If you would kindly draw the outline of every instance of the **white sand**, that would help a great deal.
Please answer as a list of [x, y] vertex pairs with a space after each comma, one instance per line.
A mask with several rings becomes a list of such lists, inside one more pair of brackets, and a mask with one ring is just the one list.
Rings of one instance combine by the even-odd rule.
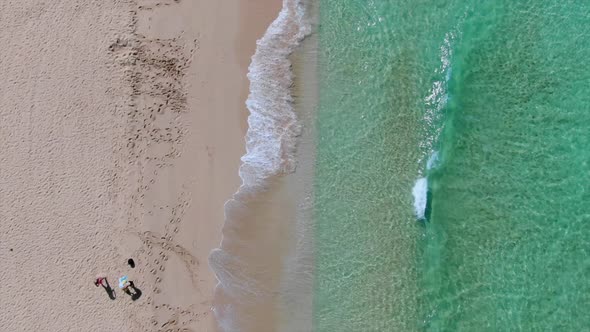
[[[212, 331], [214, 326], [209, 309], [216, 280], [207, 265], [208, 252], [219, 244], [223, 215], [223, 205], [240, 184], [237, 171], [244, 144], [247, 87], [246, 70], [256, 42], [279, 10], [280, 0], [159, 1], [71, 0], [5, 0], [0, 3], [0, 221], [0, 331]], [[136, 302], [116, 288], [116, 300], [110, 300], [105, 291], [92, 285], [96, 275], [105, 275], [115, 289], [117, 278], [125, 273], [143, 293]], [[125, 264], [130, 256], [136, 260], [135, 270]]]

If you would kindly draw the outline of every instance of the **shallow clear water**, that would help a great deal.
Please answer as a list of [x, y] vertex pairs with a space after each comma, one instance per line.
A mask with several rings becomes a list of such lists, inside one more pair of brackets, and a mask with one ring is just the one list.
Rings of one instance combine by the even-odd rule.
[[424, 229], [416, 220], [413, 210], [412, 188], [423, 168], [429, 151], [424, 117], [428, 110], [424, 100], [430, 93], [433, 81], [440, 77], [433, 71], [440, 66], [440, 46], [446, 36], [443, 27], [437, 38], [427, 38], [420, 26], [437, 15], [426, 6], [411, 16], [400, 12], [405, 5], [406, 11], [413, 6], [392, 1], [367, 2], [363, 1], [322, 1], [320, 12], [320, 104], [317, 123], [318, 143], [315, 183], [316, 207], [314, 217], [316, 226], [315, 327], [316, 331], [377, 331], [390, 330], [407, 331], [415, 328], [418, 317], [418, 257], [420, 236]]
[[[440, 331], [583, 330], [590, 325], [590, 282], [590, 249], [589, 166], [590, 82], [590, 5], [577, 1], [464, 1], [321, 0], [320, 29], [320, 105], [317, 117], [317, 155], [314, 216], [316, 257], [314, 307], [314, 330], [319, 331]], [[417, 221], [412, 193], [416, 180], [427, 177], [431, 197], [426, 221]], [[427, 170], [427, 159], [439, 150], [437, 166]]]

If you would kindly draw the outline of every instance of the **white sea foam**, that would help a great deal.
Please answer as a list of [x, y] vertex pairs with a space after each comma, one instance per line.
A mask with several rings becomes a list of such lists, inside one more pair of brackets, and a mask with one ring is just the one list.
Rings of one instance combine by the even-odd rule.
[[[452, 33], [447, 33], [440, 47], [440, 64], [434, 71], [437, 78], [433, 83], [428, 95], [424, 97], [424, 101], [426, 108], [423, 120], [423, 127], [424, 139], [421, 143], [421, 147], [426, 154], [431, 154], [434, 150], [438, 142], [441, 133], [443, 129], [443, 125], [444, 111], [450, 98], [448, 91], [448, 84], [451, 78], [452, 69], [451, 64], [453, 53], [452, 45], [456, 35]], [[420, 162], [424, 161], [421, 158]]]
[[300, 127], [293, 109], [291, 91], [293, 77], [289, 56], [310, 31], [310, 26], [305, 20], [304, 5], [301, 0], [284, 0], [282, 9], [277, 19], [270, 25], [265, 34], [257, 43], [257, 49], [249, 67], [250, 93], [246, 104], [250, 113], [248, 120], [249, 128], [246, 135], [246, 153], [242, 158], [242, 163], [239, 172], [243, 182], [241, 190], [250, 188], [254, 189], [264, 184], [264, 179], [277, 174], [292, 172], [295, 167], [294, 154], [296, 139], [300, 131]]
[[[269, 238], [260, 238], [261, 242], [251, 243], [256, 237], [251, 233], [274, 225], [265, 225], [273, 219], [256, 214], [252, 209], [256, 206], [260, 195], [269, 189], [273, 180], [284, 175], [294, 172], [296, 166], [295, 151], [298, 136], [301, 132], [301, 127], [294, 110], [291, 89], [293, 78], [289, 56], [294, 52], [301, 42], [310, 32], [311, 26], [306, 17], [304, 0], [283, 0], [282, 10], [261, 39], [257, 41], [257, 48], [249, 67], [250, 92], [246, 104], [249, 111], [248, 123], [249, 127], [246, 134], [246, 153], [241, 159], [242, 163], [238, 172], [243, 182], [238, 190], [225, 205], [225, 221], [223, 238], [219, 248], [213, 250], [209, 258], [209, 264], [218, 279], [214, 312], [218, 325], [222, 331], [246, 331], [255, 330], [257, 317], [251, 317], [253, 312], [265, 307], [262, 303], [268, 298], [271, 304], [276, 292], [259, 278], [270, 276], [260, 274], [262, 270], [272, 270], [272, 266], [264, 265], [269, 262], [257, 261], [256, 251], [266, 247], [263, 242]], [[250, 232], [243, 233], [239, 232], [248, 228]], [[265, 315], [273, 315], [269, 311]], [[259, 234], [266, 234], [260, 230]]]
[[417, 219], [421, 220], [425, 219], [425, 212], [427, 204], [427, 199], [428, 183], [427, 178], [424, 177], [417, 180], [412, 190], [412, 192], [414, 199], [414, 208]]
[[452, 67], [451, 69], [452, 47], [452, 42], [455, 37], [453, 33], [447, 33], [443, 42], [440, 48], [440, 66], [435, 70], [436, 74], [440, 76], [440, 79], [434, 82], [429, 95], [424, 99], [429, 109], [428, 115], [433, 116], [440, 116], [440, 111], [445, 107], [448, 100], [448, 96], [447, 85], [451, 77]]

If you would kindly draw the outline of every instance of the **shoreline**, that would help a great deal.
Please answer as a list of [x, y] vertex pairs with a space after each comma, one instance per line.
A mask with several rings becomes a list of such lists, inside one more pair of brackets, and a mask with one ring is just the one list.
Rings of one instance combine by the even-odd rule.
[[[158, 324], [164, 324], [168, 328], [175, 327], [192, 328], [199, 331], [214, 331], [216, 324], [210, 313], [213, 290], [217, 281], [206, 263], [210, 251], [219, 244], [223, 222], [223, 207], [227, 198], [240, 185], [237, 171], [244, 148], [243, 144], [246, 127], [246, 107], [244, 103], [249, 84], [246, 74], [250, 56], [254, 53], [255, 43], [275, 15], [272, 1], [264, 0], [256, 3], [257, 10], [244, 10], [243, 6], [229, 2], [204, 3], [198, 4], [185, 2], [156, 10], [139, 20], [144, 22], [143, 35], [150, 33], [160, 37], [182, 38], [187, 45], [195, 41], [196, 49], [186, 75], [186, 94], [189, 113], [181, 115], [180, 120], [186, 133], [183, 152], [168, 170], [159, 175], [160, 183], [155, 183], [153, 200], [168, 200], [166, 205], [172, 206], [173, 201], [185, 197], [184, 207], [176, 205], [177, 222], [172, 239], [165, 239], [178, 259], [168, 261], [166, 271], [154, 279], [162, 293], [155, 296], [153, 308]], [[199, 18], [195, 20], [195, 12]]]
[[[220, 248], [212, 252], [209, 261], [219, 280], [215, 295], [215, 315], [222, 331], [281, 331], [300, 330], [302, 325], [311, 328], [311, 265], [313, 250], [310, 234], [314, 147], [312, 110], [317, 96], [313, 84], [305, 85], [300, 83], [316, 74], [308, 72], [316, 61], [307, 61], [305, 52], [309, 51], [310, 40], [309, 1], [285, 0], [280, 15], [268, 29], [264, 38], [260, 40], [248, 74], [252, 86], [247, 104], [250, 111], [248, 132], [246, 136], [247, 154], [243, 156], [240, 171], [242, 185], [225, 206], [226, 216]], [[291, 315], [295, 309], [298, 315]]]

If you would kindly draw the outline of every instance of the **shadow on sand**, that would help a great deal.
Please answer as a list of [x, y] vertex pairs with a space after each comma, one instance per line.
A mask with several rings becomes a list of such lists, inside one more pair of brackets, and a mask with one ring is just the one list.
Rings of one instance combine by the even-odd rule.
[[142, 291], [138, 288], [135, 285], [131, 280], [130, 282], [130, 286], [133, 290], [132, 294], [130, 291], [128, 294], [131, 295], [131, 299], [134, 301], [138, 300], [142, 295]]
[[108, 282], [108, 281], [105, 277], [104, 282], [106, 285], [103, 284], [102, 286], [105, 290], [107, 293], [107, 294], [111, 300], [115, 300], [116, 299], [116, 295], [114, 291]]
[[138, 300], [141, 296], [142, 295], [142, 291], [138, 289], [135, 289], [135, 295], [134, 293], [131, 297], [131, 299], [134, 301]]

